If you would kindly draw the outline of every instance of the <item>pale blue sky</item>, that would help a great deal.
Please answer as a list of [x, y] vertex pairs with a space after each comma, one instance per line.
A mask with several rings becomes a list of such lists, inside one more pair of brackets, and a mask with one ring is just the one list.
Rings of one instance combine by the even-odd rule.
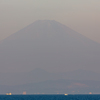
[[1, 40], [10, 35], [11, 34], [12, 34], [37, 20], [46, 19], [55, 20], [60, 22], [82, 34], [86, 36], [99, 42], [100, 42], [100, 5], [100, 0], [0, 0], [0, 40]]

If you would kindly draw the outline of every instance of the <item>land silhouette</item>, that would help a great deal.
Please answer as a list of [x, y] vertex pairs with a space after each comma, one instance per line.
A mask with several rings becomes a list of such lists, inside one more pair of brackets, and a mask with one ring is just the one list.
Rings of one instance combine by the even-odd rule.
[[[0, 83], [2, 90], [1, 88], [1, 93], [10, 90], [15, 93], [18, 93], [22, 91], [29, 91], [27, 92], [32, 94], [33, 90], [37, 92], [57, 93], [57, 91], [61, 93], [69, 91], [71, 94], [73, 90], [78, 91], [75, 93], [79, 93], [78, 87], [80, 89], [81, 93], [85, 93], [91, 91], [89, 90], [94, 90], [94, 92], [99, 92], [99, 87], [98, 83], [100, 83], [98, 80], [99, 80], [100, 70], [100, 44], [78, 33], [64, 25], [60, 23], [53, 20], [38, 20], [17, 32], [11, 35], [5, 39], [0, 42], [0, 77], [1, 83]], [[95, 82], [95, 85], [91, 84]], [[97, 91], [94, 89], [96, 87]], [[6, 87], [6, 89], [3, 88]]]

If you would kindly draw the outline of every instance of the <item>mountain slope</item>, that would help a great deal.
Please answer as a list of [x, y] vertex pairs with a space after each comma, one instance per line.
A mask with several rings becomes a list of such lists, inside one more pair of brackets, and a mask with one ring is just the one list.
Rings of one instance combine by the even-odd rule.
[[76, 70], [80, 68], [82, 69], [89, 70], [94, 70], [99, 72], [100, 68], [100, 60], [99, 62], [100, 56], [100, 44], [97, 43], [74, 31], [66, 26], [59, 23], [55, 21], [51, 20], [42, 20], [44, 21], [38, 20], [40, 21], [37, 21], [28, 26], [14, 34], [13, 34], [4, 40], [2, 42], [0, 45], [0, 67], [1, 67], [0, 71], [3, 72], [22, 72], [29, 71], [35, 68], [42, 68], [49, 71], [56, 72], [63, 72], [72, 70]]

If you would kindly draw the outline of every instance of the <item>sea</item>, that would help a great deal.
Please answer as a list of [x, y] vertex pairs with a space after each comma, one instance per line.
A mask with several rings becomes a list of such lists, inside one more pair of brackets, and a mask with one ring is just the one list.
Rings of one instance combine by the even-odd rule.
[[100, 100], [100, 95], [0, 95], [0, 100]]

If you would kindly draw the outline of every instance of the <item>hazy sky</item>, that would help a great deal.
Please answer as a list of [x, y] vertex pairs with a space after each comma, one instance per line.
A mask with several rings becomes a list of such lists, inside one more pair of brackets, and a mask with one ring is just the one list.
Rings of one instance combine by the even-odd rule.
[[0, 0], [0, 40], [1, 40], [10, 35], [30, 24], [37, 20], [47, 19], [54, 20], [58, 21], [67, 26], [88, 37], [97, 41], [100, 42], [100, 0]]

